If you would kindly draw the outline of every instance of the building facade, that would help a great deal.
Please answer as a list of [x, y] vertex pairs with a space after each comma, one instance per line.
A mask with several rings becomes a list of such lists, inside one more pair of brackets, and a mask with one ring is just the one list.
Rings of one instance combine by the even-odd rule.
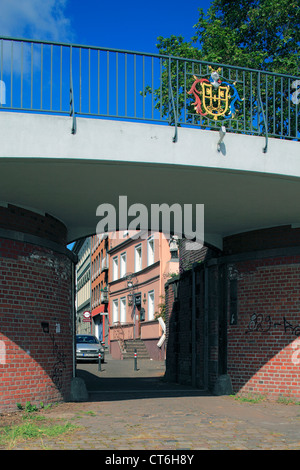
[[204, 246], [202, 250], [187, 251], [183, 242], [180, 246], [180, 276], [176, 279], [170, 280], [166, 285], [167, 337], [167, 379], [180, 383], [190, 384], [217, 394], [236, 393], [250, 395], [257, 395], [275, 399], [282, 397], [299, 400], [300, 394], [299, 368], [300, 360], [300, 327], [299, 304], [300, 269], [300, 228], [291, 226], [283, 226], [238, 234], [224, 238], [223, 251]]
[[125, 342], [139, 339], [143, 341], [151, 358], [155, 360], [163, 360], [165, 356], [165, 345], [161, 338], [164, 333], [162, 325], [157, 318], [163, 316], [164, 304], [164, 284], [172, 275], [178, 271], [178, 265], [177, 246], [170, 251], [170, 244], [163, 234], [158, 233], [148, 236], [144, 233], [134, 234], [127, 231], [114, 234], [110, 240], [109, 261], [110, 334], [110, 350], [113, 358], [123, 358], [124, 346]]
[[2, 233], [0, 248], [0, 310], [0, 412], [15, 411], [17, 402], [25, 406], [26, 402], [39, 406], [41, 402], [48, 404], [70, 399], [70, 384], [75, 372], [74, 369], [72, 341], [74, 330], [74, 301], [73, 280], [76, 257], [66, 247], [66, 227], [48, 214], [44, 215], [11, 205], [4, 206], [0, 206], [0, 226]]
[[109, 309], [108, 286], [108, 278], [109, 260], [107, 252], [109, 243], [108, 235], [96, 235], [91, 237], [91, 274], [92, 278], [91, 297], [91, 311], [92, 329], [93, 333], [103, 344], [107, 350], [109, 346]]
[[89, 238], [79, 240], [75, 243], [72, 251], [78, 256], [78, 261], [76, 265], [76, 334], [92, 334], [91, 311], [91, 239]]

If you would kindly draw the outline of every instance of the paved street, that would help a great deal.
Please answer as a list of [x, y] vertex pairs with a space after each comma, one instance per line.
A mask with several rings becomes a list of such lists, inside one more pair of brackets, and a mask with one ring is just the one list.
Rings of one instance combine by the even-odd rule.
[[78, 364], [78, 376], [85, 379], [89, 393], [89, 401], [82, 403], [68, 403], [59, 405], [47, 412], [47, 416], [60, 417], [81, 427], [73, 433], [59, 438], [28, 442], [18, 445], [16, 449], [52, 449], [85, 450], [100, 449], [105, 451], [130, 450], [148, 450], [155, 454], [159, 451], [177, 451], [181, 453], [198, 450], [300, 450], [300, 406], [266, 402], [256, 403], [243, 403], [231, 397], [222, 397], [208, 396], [190, 387], [167, 383], [163, 380], [164, 364], [153, 361], [138, 361], [138, 370], [134, 371], [134, 361], [114, 361], [108, 356], [100, 371], [97, 364]]

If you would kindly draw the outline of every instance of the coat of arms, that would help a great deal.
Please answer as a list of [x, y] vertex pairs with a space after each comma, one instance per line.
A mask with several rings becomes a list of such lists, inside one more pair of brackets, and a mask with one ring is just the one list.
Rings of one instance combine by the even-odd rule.
[[[195, 80], [188, 94], [193, 94], [195, 98], [195, 102], [193, 103], [196, 113], [197, 113], [203, 116], [211, 116], [216, 121], [220, 116], [227, 119], [235, 117], [235, 105], [236, 101], [242, 101], [235, 87], [235, 83], [231, 84], [222, 80], [221, 82], [219, 73], [222, 69], [213, 70], [212, 67], [209, 67], [212, 71], [209, 79], [203, 78], [198, 78], [194, 76]], [[201, 89], [196, 87], [200, 84]]]

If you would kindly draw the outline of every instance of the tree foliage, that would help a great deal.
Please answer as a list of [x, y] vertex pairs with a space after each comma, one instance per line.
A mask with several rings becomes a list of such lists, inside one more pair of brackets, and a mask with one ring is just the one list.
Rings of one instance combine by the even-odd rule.
[[195, 36], [187, 43], [182, 36], [172, 36], [168, 38], [159, 37], [157, 47], [160, 53], [170, 55], [206, 61], [233, 65], [292, 75], [297, 75], [300, 71], [300, 5], [298, 0], [213, 0], [206, 16], [203, 9], [199, 9], [199, 18], [195, 26]]
[[[297, 136], [298, 109], [290, 106], [290, 98], [292, 80], [280, 77], [275, 78], [267, 73], [285, 74], [296, 77], [300, 72], [300, 5], [298, 0], [212, 0], [211, 5], [206, 14], [199, 8], [199, 19], [194, 26], [195, 34], [188, 42], [181, 36], [172, 36], [168, 38], [158, 37], [157, 49], [163, 57], [162, 78], [164, 95], [148, 88], [146, 92], [154, 92], [158, 107], [164, 116], [168, 115], [171, 123], [175, 121], [174, 107], [169, 104], [173, 97], [178, 116], [183, 116], [182, 121], [202, 124], [204, 119], [195, 114], [192, 99], [187, 102], [187, 93], [196, 76], [209, 78], [208, 64], [227, 64], [232, 67], [241, 67], [262, 72], [254, 75], [250, 71], [242, 72], [222, 66], [222, 80], [234, 82], [234, 73], [243, 99], [238, 102], [234, 120], [230, 121], [231, 129], [238, 130], [242, 128], [258, 133], [267, 127], [269, 132], [275, 136]], [[213, 127], [218, 127], [220, 122], [212, 121]], [[185, 61], [179, 58], [190, 59]]]

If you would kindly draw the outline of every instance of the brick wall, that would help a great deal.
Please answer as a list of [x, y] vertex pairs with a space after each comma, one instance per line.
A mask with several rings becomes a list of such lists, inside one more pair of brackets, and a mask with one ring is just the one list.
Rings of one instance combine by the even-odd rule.
[[218, 285], [217, 267], [213, 266], [207, 270], [207, 293], [205, 294], [204, 278], [205, 274], [203, 265], [194, 265], [194, 271], [188, 270], [181, 274], [179, 279], [169, 281], [165, 287], [165, 291], [167, 322], [167, 345], [166, 378], [177, 383], [192, 385], [200, 389], [212, 389], [218, 375], [218, 351], [219, 345], [218, 340], [219, 318]]
[[187, 245], [185, 239], [179, 239], [179, 269], [180, 273], [190, 270], [195, 263], [201, 263], [210, 259], [215, 258], [220, 256], [221, 251], [213, 247], [203, 246], [200, 250], [196, 249], [186, 249], [187, 246], [192, 246], [190, 241]]
[[299, 373], [300, 355], [300, 282], [300, 256], [282, 256], [272, 258], [235, 263], [228, 266], [228, 272], [229, 280], [237, 279], [237, 317], [231, 325], [229, 310], [228, 343], [228, 370], [235, 392], [257, 394], [274, 397], [282, 396], [300, 399], [300, 377]]
[[0, 206], [0, 229], [7, 229], [12, 231], [25, 233], [29, 234], [64, 245], [66, 244], [67, 232], [66, 227], [59, 221], [48, 214], [42, 215], [23, 208], [22, 208], [9, 204], [6, 206]]
[[171, 382], [178, 382], [178, 357], [179, 340], [177, 326], [179, 309], [178, 298], [177, 300], [176, 290], [178, 286], [178, 280], [174, 280], [166, 283], [165, 286], [165, 294], [166, 316], [166, 346], [167, 344], [166, 353], [166, 378]]
[[265, 250], [275, 249], [283, 247], [283, 248], [298, 247], [300, 246], [300, 228], [294, 228], [290, 225], [282, 226], [265, 229], [251, 231], [230, 236], [224, 238], [223, 243], [223, 251], [225, 255]]
[[[187, 251], [182, 240], [180, 247], [180, 277], [176, 282], [176, 290], [172, 281], [166, 285], [166, 304], [169, 317], [167, 353], [167, 376], [180, 383], [191, 383], [192, 377], [191, 366], [194, 359], [191, 350], [191, 314], [193, 302], [192, 293], [192, 266], [196, 271], [205, 273], [205, 281], [196, 282], [195, 302], [197, 328], [195, 353], [198, 378], [204, 373], [204, 383], [211, 392], [218, 376], [229, 373], [234, 392], [245, 394], [259, 394], [275, 399], [280, 396], [300, 399], [300, 229], [284, 226], [235, 235], [224, 239], [224, 253], [206, 247], [197, 251]], [[206, 317], [207, 325], [203, 325]], [[198, 360], [203, 356], [203, 362]]]
[[24, 404], [28, 401], [34, 404], [57, 402], [69, 397], [73, 367], [73, 354], [72, 337], [73, 333], [72, 316], [72, 262], [62, 248], [60, 253], [43, 245], [43, 238], [40, 245], [7, 238], [0, 238], [0, 402], [0, 411], [16, 410], [16, 403]]

